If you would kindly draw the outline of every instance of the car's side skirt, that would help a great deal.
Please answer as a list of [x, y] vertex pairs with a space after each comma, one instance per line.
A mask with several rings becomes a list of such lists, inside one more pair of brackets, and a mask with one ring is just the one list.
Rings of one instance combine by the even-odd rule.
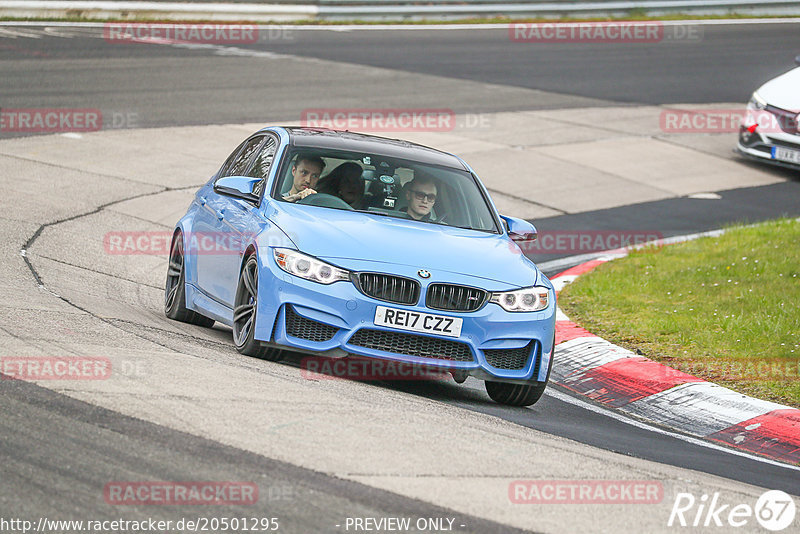
[[186, 307], [203, 315], [228, 326], [232, 326], [233, 311], [230, 307], [226, 306], [211, 298], [200, 289], [193, 284], [187, 283], [185, 288], [186, 300]]

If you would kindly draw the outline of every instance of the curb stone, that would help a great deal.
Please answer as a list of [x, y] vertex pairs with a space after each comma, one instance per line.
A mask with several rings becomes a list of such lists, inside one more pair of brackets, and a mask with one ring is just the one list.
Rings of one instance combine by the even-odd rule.
[[[568, 319], [559, 308], [556, 325], [557, 365], [553, 366], [551, 381], [603, 405], [690, 435], [791, 464], [800, 464], [800, 409], [753, 398], [645, 358], [596, 336]], [[627, 249], [620, 249], [578, 265], [551, 278], [557, 293], [567, 284], [604, 263], [627, 255]]]

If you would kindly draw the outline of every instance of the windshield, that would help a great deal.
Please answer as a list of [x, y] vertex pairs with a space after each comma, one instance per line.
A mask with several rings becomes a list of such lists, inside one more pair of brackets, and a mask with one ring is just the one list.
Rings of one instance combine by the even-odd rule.
[[492, 211], [477, 183], [476, 178], [467, 172], [372, 154], [310, 149], [295, 150], [288, 154], [289, 161], [279, 177], [274, 197], [279, 200], [342, 210], [352, 210], [378, 215], [407, 219], [427, 224], [439, 224], [483, 231], [498, 232]]

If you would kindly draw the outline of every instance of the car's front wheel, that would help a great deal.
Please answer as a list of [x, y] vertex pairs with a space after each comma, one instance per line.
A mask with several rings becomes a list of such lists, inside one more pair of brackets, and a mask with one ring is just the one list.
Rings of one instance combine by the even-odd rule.
[[535, 404], [543, 394], [547, 383], [541, 383], [534, 385], [516, 384], [486, 381], [485, 388], [491, 399], [500, 404], [512, 406], [529, 406]]
[[164, 307], [166, 316], [171, 319], [210, 328], [215, 321], [186, 308], [185, 303], [185, 279], [183, 239], [181, 232], [176, 232], [173, 238], [170, 251], [168, 271], [165, 286], [165, 302]]
[[234, 344], [239, 352], [246, 355], [273, 361], [280, 359], [282, 350], [266, 346], [254, 338], [255, 327], [258, 304], [258, 260], [256, 254], [251, 254], [246, 260], [240, 274], [234, 304], [233, 333]]
[[548, 383], [555, 355], [553, 354], [550, 359], [545, 381], [533, 385], [505, 383], [489, 381], [485, 381], [485, 387], [487, 392], [491, 399], [500, 404], [512, 406], [530, 406], [536, 403], [540, 399], [544, 392]]

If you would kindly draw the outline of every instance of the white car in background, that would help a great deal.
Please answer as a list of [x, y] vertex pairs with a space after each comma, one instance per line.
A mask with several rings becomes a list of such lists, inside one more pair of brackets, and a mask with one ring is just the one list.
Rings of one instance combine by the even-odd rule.
[[[738, 146], [738, 151], [748, 157], [774, 164], [800, 169], [800, 67], [799, 66], [767, 82], [756, 90], [748, 103], [745, 116], [740, 127]], [[800, 65], [800, 55], [794, 61]]]

